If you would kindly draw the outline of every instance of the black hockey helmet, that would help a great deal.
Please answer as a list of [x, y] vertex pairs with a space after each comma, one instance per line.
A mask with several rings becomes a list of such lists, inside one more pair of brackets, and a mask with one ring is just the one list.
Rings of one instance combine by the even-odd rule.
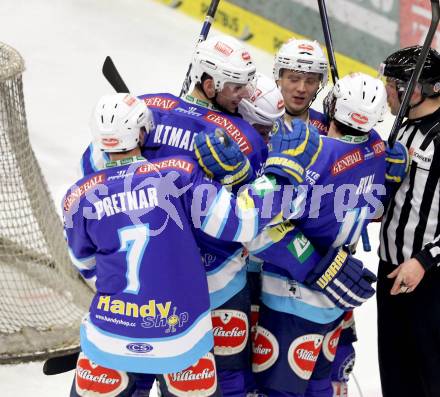
[[[381, 74], [387, 77], [402, 81], [406, 83], [410, 80], [413, 71], [420, 55], [422, 47], [420, 46], [411, 46], [399, 50], [389, 55], [381, 65]], [[422, 88], [422, 96], [427, 97], [437, 96], [440, 95], [440, 53], [430, 47], [422, 72], [418, 81]]]

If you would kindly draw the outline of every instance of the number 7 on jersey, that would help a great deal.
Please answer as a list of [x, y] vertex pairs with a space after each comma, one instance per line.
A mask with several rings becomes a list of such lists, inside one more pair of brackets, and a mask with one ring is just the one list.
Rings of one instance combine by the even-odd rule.
[[137, 225], [125, 227], [118, 230], [120, 245], [119, 251], [127, 251], [126, 257], [127, 267], [126, 275], [127, 285], [123, 292], [134, 294], [138, 294], [140, 287], [140, 282], [139, 278], [140, 264], [147, 245], [149, 241], [149, 227], [148, 223], [143, 225]]

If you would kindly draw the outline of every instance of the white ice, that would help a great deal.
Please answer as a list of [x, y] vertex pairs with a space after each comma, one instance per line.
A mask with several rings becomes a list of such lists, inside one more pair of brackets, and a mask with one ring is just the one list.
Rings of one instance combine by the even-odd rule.
[[[110, 54], [133, 93], [170, 92], [178, 94], [202, 23], [189, 18], [176, 11], [149, 0], [0, 0], [0, 40], [16, 48], [25, 59], [24, 90], [30, 140], [57, 206], [66, 188], [77, 179], [78, 161], [89, 140], [88, 122], [93, 105], [101, 95], [114, 92], [100, 73], [104, 57]], [[74, 371], [61, 375], [48, 377], [41, 374], [42, 362], [0, 367], [0, 397], [59, 397], [68, 395]], [[357, 360], [354, 372], [365, 397], [380, 397], [376, 339], [376, 304], [374, 298], [355, 311], [359, 342], [356, 343]], [[378, 259], [376, 254], [378, 226], [374, 225], [369, 228], [373, 250], [370, 254], [359, 251], [359, 256], [371, 270], [376, 271]], [[252, 48], [259, 70], [270, 75], [273, 55]], [[354, 382], [350, 381], [350, 397], [360, 396]]]

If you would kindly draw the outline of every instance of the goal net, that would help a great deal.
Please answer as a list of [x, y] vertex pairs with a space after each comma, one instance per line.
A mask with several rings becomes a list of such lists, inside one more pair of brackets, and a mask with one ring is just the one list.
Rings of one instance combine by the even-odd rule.
[[22, 77], [24, 66], [23, 58], [12, 47], [0, 42], [0, 363], [38, 359], [43, 358], [76, 348], [79, 344], [79, 325], [81, 318], [87, 310], [91, 297], [91, 291], [82, 281], [71, 265], [63, 235], [62, 226], [40, 168], [29, 142], [24, 103]]

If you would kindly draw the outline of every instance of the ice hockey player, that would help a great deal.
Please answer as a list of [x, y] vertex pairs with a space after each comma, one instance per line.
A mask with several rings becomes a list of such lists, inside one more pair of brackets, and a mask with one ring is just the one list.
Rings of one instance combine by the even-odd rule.
[[[147, 94], [139, 96], [146, 104], [153, 114], [154, 130], [146, 139], [142, 147], [142, 151], [149, 151], [149, 156], [161, 157], [177, 154], [192, 155], [194, 148], [194, 139], [199, 131], [209, 132], [219, 128], [223, 129], [240, 147], [241, 151], [247, 155], [255, 172], [261, 172], [262, 166], [267, 156], [267, 148], [260, 136], [240, 116], [237, 112], [237, 106], [243, 98], [248, 98], [254, 91], [254, 83], [256, 67], [251, 55], [241, 42], [229, 36], [223, 35], [209, 38], [197, 46], [192, 65], [192, 80], [194, 84], [194, 91], [182, 98], [177, 97], [169, 93]], [[83, 176], [96, 171], [102, 167], [107, 157], [97, 148], [91, 144], [84, 154], [81, 163]], [[232, 75], [229, 70], [235, 71]]]
[[[194, 139], [200, 131], [212, 132], [219, 128], [223, 129], [239, 146], [241, 150], [248, 158], [254, 172], [254, 177], [261, 174], [262, 166], [267, 157], [267, 147], [264, 141], [254, 129], [237, 114], [237, 107], [242, 98], [248, 98], [253, 91], [253, 85], [256, 69], [251, 56], [246, 48], [237, 40], [228, 36], [219, 36], [209, 38], [197, 46], [192, 65], [192, 78], [194, 88], [190, 95], [180, 98], [170, 94], [149, 94], [140, 96], [152, 111], [156, 129], [147, 137], [141, 152], [150, 159], [179, 154], [193, 154]], [[246, 382], [240, 372], [242, 368], [250, 366], [250, 342], [248, 332], [249, 304], [248, 291], [246, 287], [246, 253], [240, 244], [216, 241], [200, 233], [199, 243], [207, 274], [211, 300], [211, 308], [220, 310], [212, 313], [215, 330], [215, 340], [222, 344], [216, 349], [217, 367], [226, 372], [220, 374], [220, 383], [225, 378], [237, 386], [226, 386], [223, 388], [232, 391], [238, 386], [242, 391]], [[98, 148], [91, 145], [83, 156], [82, 167], [86, 174], [98, 169], [103, 164], [102, 155]], [[221, 335], [229, 335], [226, 328], [235, 321], [238, 322], [246, 343], [235, 344], [236, 338]], [[237, 181], [229, 179], [228, 183], [232, 186], [247, 182], [239, 176]], [[166, 388], [167, 382], [163, 379], [160, 383], [164, 396], [169, 392]], [[235, 319], [225, 324], [225, 318]], [[232, 302], [227, 302], [239, 293]]]
[[[275, 57], [274, 66], [274, 77], [281, 90], [286, 106], [286, 114], [280, 122], [284, 121], [286, 126], [290, 125], [292, 119], [299, 118], [317, 128], [322, 135], [326, 135], [329, 127], [329, 120], [324, 114], [315, 110], [311, 106], [318, 94], [326, 85], [328, 81], [328, 64], [327, 59], [318, 42], [310, 40], [292, 38], [280, 48]], [[355, 329], [354, 317], [352, 313], [347, 313], [339, 343], [339, 348], [336, 354], [331, 375], [335, 391], [334, 397], [343, 397], [342, 391], [347, 391], [347, 377], [354, 364], [355, 353], [352, 343], [357, 340]]]
[[[127, 93], [103, 97], [97, 105], [91, 122], [95, 145], [109, 155], [109, 161], [102, 170], [86, 176], [70, 189], [64, 199], [64, 219], [71, 258], [86, 280], [96, 280], [97, 293], [91, 305], [90, 312], [81, 329], [81, 344], [83, 353], [79, 358], [75, 383], [72, 389], [72, 396], [83, 395], [89, 386], [107, 389], [108, 395], [129, 396], [137, 388], [147, 392], [154, 378], [144, 374], [175, 373], [167, 379], [170, 391], [179, 391], [179, 383], [185, 381], [193, 387], [198, 384], [187, 372], [177, 373], [195, 363], [211, 366], [203, 371], [204, 381], [212, 393], [216, 392], [215, 364], [209, 352], [212, 347], [210, 305], [205, 272], [190, 223], [195, 215], [186, 191], [190, 190], [195, 203], [197, 186], [211, 184], [190, 157], [178, 156], [156, 159], [151, 163], [140, 155], [146, 127], [151, 128], [151, 115], [145, 103]], [[253, 238], [255, 220], [250, 220], [251, 227], [242, 225], [234, 210], [222, 237], [233, 240]], [[234, 172], [252, 172], [247, 160], [236, 144], [228, 149], [234, 159]], [[200, 214], [200, 226], [207, 233], [217, 218]], [[230, 196], [225, 189], [218, 185], [219, 195]], [[235, 222], [235, 229], [228, 236], [227, 232]], [[96, 370], [95, 364], [105, 365]], [[168, 248], [171, 240], [173, 249]], [[204, 228], [203, 217], [207, 220]]]
[[[226, 240], [249, 241], [277, 214], [284, 212], [282, 194], [273, 202], [268, 216], [255, 216], [255, 210], [263, 214], [264, 200], [250, 189], [236, 200], [226, 189], [208, 180], [191, 158], [176, 156], [148, 161], [140, 156], [140, 145], [143, 139], [143, 127], [149, 125], [146, 105], [127, 93], [101, 99], [96, 108], [92, 122], [95, 144], [112, 156], [106, 168], [83, 178], [69, 190], [64, 199], [64, 217], [66, 233], [72, 260], [86, 279], [96, 276], [97, 292], [81, 328], [81, 343], [83, 350], [78, 362], [72, 396], [86, 396], [104, 388], [108, 396], [146, 395], [153, 379], [146, 375], [180, 370], [197, 360], [197, 366], [206, 360], [214, 365], [202, 372], [205, 386], [216, 390], [215, 365], [207, 357], [211, 345], [209, 305], [204, 272], [189, 220], [205, 232]], [[320, 139], [305, 129], [278, 138], [272, 145], [280, 151], [272, 151], [269, 157], [273, 162], [270, 172], [300, 177], [315, 159]], [[225, 146], [215, 134], [211, 134], [211, 141], [200, 147], [200, 153], [214, 150], [221, 166], [215, 176], [231, 172], [228, 165], [229, 158], [234, 158], [234, 172], [240, 173], [248, 161], [232, 141]], [[169, 378], [171, 389], [177, 388], [182, 381], [194, 389], [195, 383], [200, 385], [200, 376], [191, 375], [191, 371], [183, 371]], [[355, 281], [356, 286], [362, 281], [361, 277]], [[294, 159], [288, 151], [296, 153]]]
[[[343, 322], [344, 311], [334, 303], [330, 294], [323, 296], [321, 288], [331, 280], [331, 271], [326, 280], [312, 275], [316, 272], [323, 273], [320, 265], [313, 269], [292, 266], [292, 257], [302, 262], [313, 252], [308, 241], [302, 241], [301, 236], [291, 237], [289, 231], [298, 227], [318, 251], [326, 252], [330, 247], [349, 246], [358, 240], [362, 226], [374, 217], [381, 197], [384, 193], [385, 159], [385, 146], [379, 135], [372, 129], [386, 111], [386, 91], [381, 81], [362, 74], [354, 74], [340, 79], [328, 96], [326, 113], [330, 120], [329, 135], [323, 138], [323, 148], [314, 164], [307, 172], [307, 182], [312, 190], [303, 203], [297, 203], [298, 214], [283, 228], [277, 227], [271, 232], [265, 231], [254, 241], [247, 245], [248, 250], [265, 261], [263, 270], [262, 305], [254, 346], [253, 366], [261, 393], [271, 396], [285, 395], [315, 397], [333, 397], [333, 390], [330, 380], [331, 363], [334, 359]], [[270, 193], [270, 184], [266, 183], [265, 192]], [[351, 310], [349, 302], [344, 310]]]
[[312, 103], [318, 94], [326, 85], [328, 81], [328, 64], [327, 59], [318, 42], [309, 40], [301, 40], [293, 38], [281, 46], [275, 57], [273, 74], [283, 96], [286, 110], [283, 119], [288, 127], [293, 119], [298, 118], [317, 127], [321, 134], [326, 135], [328, 128], [328, 122], [323, 114], [311, 108]]
[[[285, 113], [284, 101], [281, 93], [274, 80], [262, 74], [257, 72], [256, 77], [254, 94], [248, 99], [243, 99], [238, 106], [238, 111], [246, 121], [254, 127], [260, 134], [267, 143], [276, 123]], [[248, 277], [247, 275], [251, 298], [250, 336], [252, 341], [255, 332], [258, 315], [261, 290], [261, 270], [263, 261], [253, 255], [249, 255], [247, 263]], [[257, 387], [253, 383], [248, 389], [252, 391]], [[250, 373], [252, 368], [249, 368]]]
[[268, 142], [276, 121], [284, 116], [285, 110], [283, 97], [274, 80], [261, 73], [257, 72], [255, 82], [255, 88], [250, 98], [243, 98], [238, 105], [238, 113], [261, 134], [266, 143]]
[[[214, 338], [214, 350], [220, 385], [224, 396], [244, 396], [253, 383], [251, 373], [250, 313], [251, 309], [250, 287], [247, 281], [247, 251], [239, 244], [224, 241], [220, 242], [202, 234], [197, 234], [198, 239], [207, 274], [211, 303]], [[236, 39], [226, 36], [210, 37], [197, 46], [192, 64], [192, 79], [195, 89], [184, 99], [221, 110], [221, 113], [209, 112], [209, 118], [237, 142], [241, 150], [248, 158], [255, 171], [254, 178], [261, 175], [261, 168], [267, 156], [266, 142], [254, 128], [240, 118], [238, 106], [244, 101], [257, 93], [254, 63], [247, 49]], [[235, 189], [244, 183], [235, 183]]]

